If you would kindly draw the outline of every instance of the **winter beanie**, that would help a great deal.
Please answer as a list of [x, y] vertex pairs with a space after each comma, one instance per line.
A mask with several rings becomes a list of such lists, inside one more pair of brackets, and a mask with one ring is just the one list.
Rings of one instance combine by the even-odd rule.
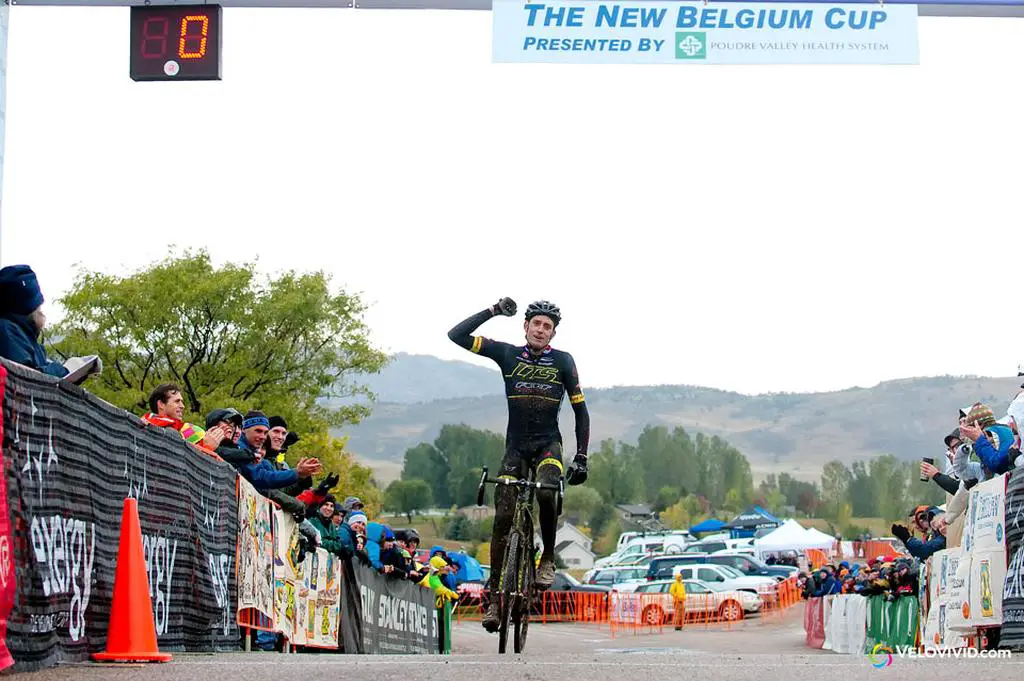
[[349, 516], [346, 522], [349, 526], [353, 526], [357, 523], [367, 524], [367, 519], [366, 515], [360, 512], [352, 512]]
[[276, 427], [281, 427], [287, 430], [288, 428], [287, 424], [284, 418], [280, 416], [274, 416], [269, 418], [269, 428], [272, 429]]
[[24, 315], [29, 315], [45, 302], [35, 272], [27, 265], [14, 265], [0, 268], [0, 311]]
[[982, 428], [987, 428], [996, 424], [993, 411], [988, 407], [981, 403], [976, 403], [971, 408], [966, 421], [971, 424], [975, 424]]

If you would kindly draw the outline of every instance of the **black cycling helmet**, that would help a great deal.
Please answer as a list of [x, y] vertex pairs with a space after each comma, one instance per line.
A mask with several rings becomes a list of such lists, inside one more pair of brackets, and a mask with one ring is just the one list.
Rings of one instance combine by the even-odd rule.
[[561, 318], [561, 313], [559, 308], [551, 302], [545, 300], [541, 300], [532, 303], [527, 307], [525, 315], [527, 322], [535, 316], [542, 315], [551, 318], [555, 326], [559, 325]]

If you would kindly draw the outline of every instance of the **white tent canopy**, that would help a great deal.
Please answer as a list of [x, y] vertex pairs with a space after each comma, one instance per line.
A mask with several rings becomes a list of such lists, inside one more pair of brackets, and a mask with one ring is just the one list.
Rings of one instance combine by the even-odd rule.
[[809, 549], [831, 549], [834, 544], [834, 539], [826, 534], [816, 530], [807, 530], [793, 519], [789, 519], [774, 531], [755, 541], [756, 549], [762, 553], [790, 550], [801, 551]]
[[835, 538], [815, 528], [810, 528], [806, 530], [809, 536], [824, 543], [824, 546], [810, 547], [813, 548], [832, 548], [835, 543]]

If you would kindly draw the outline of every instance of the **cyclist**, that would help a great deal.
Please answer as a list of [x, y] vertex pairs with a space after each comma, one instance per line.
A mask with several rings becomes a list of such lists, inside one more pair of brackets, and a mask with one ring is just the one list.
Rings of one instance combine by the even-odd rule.
[[[526, 345], [518, 346], [471, 334], [485, 321], [497, 315], [514, 316], [517, 308], [513, 299], [505, 297], [494, 305], [464, 320], [449, 331], [449, 338], [461, 347], [491, 359], [498, 364], [504, 377], [508, 406], [508, 423], [506, 435], [506, 450], [499, 477], [521, 478], [526, 476], [529, 465], [537, 463], [536, 477], [541, 483], [556, 484], [563, 472], [562, 439], [558, 424], [558, 415], [563, 397], [567, 394], [575, 415], [577, 452], [565, 476], [569, 485], [583, 484], [587, 476], [587, 451], [589, 436], [589, 416], [573, 358], [569, 353], [554, 349], [549, 345], [561, 320], [560, 308], [545, 300], [530, 303], [525, 314]], [[557, 517], [557, 498], [554, 490], [538, 490], [536, 496], [539, 507], [543, 549], [535, 583], [538, 589], [545, 590], [554, 582], [554, 553]], [[491, 593], [497, 593], [506, 538], [511, 528], [517, 493], [515, 488], [499, 485], [495, 494], [496, 513], [491, 544]], [[483, 620], [483, 627], [493, 633], [499, 627], [500, 603], [493, 597]]]

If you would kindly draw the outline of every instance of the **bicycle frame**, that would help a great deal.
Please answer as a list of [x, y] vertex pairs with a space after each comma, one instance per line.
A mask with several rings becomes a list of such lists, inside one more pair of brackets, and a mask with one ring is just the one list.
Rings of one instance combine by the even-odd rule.
[[[536, 466], [531, 464], [526, 479], [510, 478], [489, 478], [487, 466], [483, 468], [478, 489], [477, 505], [483, 505], [486, 484], [513, 486], [518, 488], [511, 528], [507, 537], [501, 566], [492, 566], [492, 570], [500, 569], [498, 580], [500, 593], [491, 595], [501, 599], [501, 622], [499, 632], [499, 653], [506, 653], [508, 626], [511, 619], [515, 624], [514, 649], [516, 653], [522, 652], [525, 645], [530, 609], [533, 597], [535, 541], [534, 536], [533, 503], [536, 489], [549, 489], [558, 492], [556, 514], [560, 516], [564, 491], [564, 478], [560, 477], [558, 485], [536, 482]], [[510, 569], [514, 571], [511, 582], [508, 574]]]

